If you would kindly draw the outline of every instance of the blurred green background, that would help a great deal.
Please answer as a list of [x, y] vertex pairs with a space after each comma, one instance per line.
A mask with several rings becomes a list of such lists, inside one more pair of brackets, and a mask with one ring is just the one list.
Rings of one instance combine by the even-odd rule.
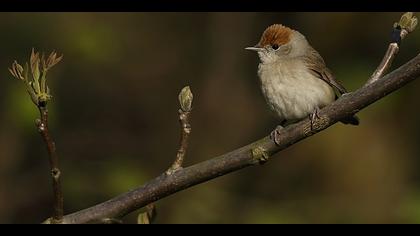
[[[12, 78], [7, 69], [16, 58], [20, 63], [28, 60], [31, 47], [48, 52], [55, 50], [64, 54], [64, 60], [52, 69], [48, 80], [54, 97], [50, 105], [50, 126], [61, 161], [66, 213], [77, 211], [139, 186], [166, 170], [174, 159], [178, 145], [179, 134], [177, 94], [183, 86], [190, 85], [194, 94], [194, 109], [192, 115], [192, 134], [185, 165], [197, 163], [240, 147], [266, 135], [276, 126], [276, 119], [265, 104], [257, 79], [258, 55], [243, 49], [257, 43], [264, 28], [274, 23], [281, 23], [299, 30], [321, 54], [338, 79], [351, 91], [361, 86], [376, 68], [385, 53], [393, 23], [398, 20], [402, 13], [0, 13], [1, 46], [0, 61], [0, 180], [0, 223], [38, 223], [50, 216], [52, 207], [52, 195], [46, 149], [33, 124], [38, 115], [22, 83]], [[416, 81], [358, 113], [362, 123], [358, 128], [338, 124], [279, 153], [266, 165], [248, 168], [188, 189], [159, 201], [157, 223], [420, 223], [420, 111], [420, 81]], [[420, 53], [420, 31], [416, 31], [407, 37], [394, 64], [395, 68]], [[135, 223], [137, 211], [125, 218], [127, 223]]]

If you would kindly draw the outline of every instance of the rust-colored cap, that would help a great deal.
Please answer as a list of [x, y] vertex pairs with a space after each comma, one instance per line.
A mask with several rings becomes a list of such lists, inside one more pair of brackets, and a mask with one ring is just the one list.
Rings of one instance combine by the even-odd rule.
[[293, 30], [287, 27], [280, 24], [275, 24], [270, 26], [264, 31], [262, 36], [259, 42], [256, 46], [260, 47], [264, 47], [268, 45], [275, 45], [275, 44], [280, 46], [285, 44], [289, 42], [290, 40], [291, 35], [293, 32]]

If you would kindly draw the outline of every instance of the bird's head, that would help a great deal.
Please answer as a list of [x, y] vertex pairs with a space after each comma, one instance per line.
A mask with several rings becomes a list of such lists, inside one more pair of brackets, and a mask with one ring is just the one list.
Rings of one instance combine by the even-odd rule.
[[275, 24], [268, 27], [263, 33], [259, 42], [255, 46], [246, 48], [244, 49], [255, 51], [257, 52], [259, 56], [262, 63], [272, 63], [282, 59], [286, 59], [305, 55], [308, 45], [309, 45], [307, 41], [304, 36], [297, 31], [289, 28], [280, 24]]

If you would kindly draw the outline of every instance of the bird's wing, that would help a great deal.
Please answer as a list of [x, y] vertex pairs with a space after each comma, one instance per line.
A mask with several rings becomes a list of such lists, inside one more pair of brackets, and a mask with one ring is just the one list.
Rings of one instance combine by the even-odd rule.
[[342, 85], [341, 85], [339, 81], [337, 81], [329, 69], [327, 68], [323, 59], [317, 51], [311, 47], [310, 48], [309, 53], [304, 58], [304, 60], [306, 64], [310, 70], [311, 73], [317, 77], [323, 80], [331, 86], [339, 91], [340, 95], [348, 92], [347, 91]]

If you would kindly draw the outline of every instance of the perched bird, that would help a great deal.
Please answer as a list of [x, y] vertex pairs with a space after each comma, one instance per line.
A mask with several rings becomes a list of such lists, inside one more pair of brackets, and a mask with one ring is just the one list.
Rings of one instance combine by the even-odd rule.
[[[271, 133], [271, 137], [278, 145], [278, 140], [281, 130], [286, 123], [291, 123], [310, 116], [311, 128], [318, 117], [318, 110], [338, 99], [337, 93], [340, 95], [347, 93], [346, 89], [336, 80], [320, 55], [308, 42], [304, 35], [297, 31], [289, 28], [280, 24], [275, 24], [270, 26], [264, 31], [258, 44], [253, 47], [248, 47], [245, 49], [257, 52], [260, 59], [260, 63], [258, 67], [258, 73], [263, 94], [271, 110], [275, 112], [280, 119], [280, 125]], [[359, 120], [355, 115], [341, 120], [342, 123], [346, 124], [359, 125]]]

